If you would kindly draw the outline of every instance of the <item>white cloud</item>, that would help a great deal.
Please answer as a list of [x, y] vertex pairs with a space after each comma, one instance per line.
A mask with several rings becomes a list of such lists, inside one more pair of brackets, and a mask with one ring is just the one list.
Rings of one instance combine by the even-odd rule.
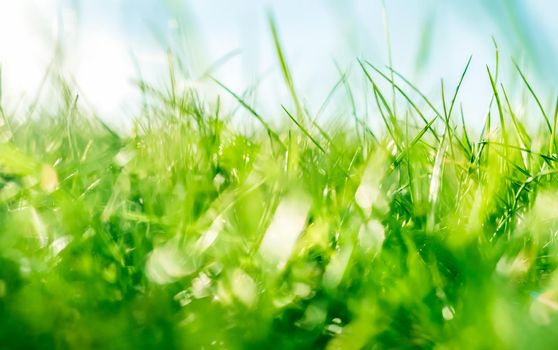
[[13, 107], [23, 95], [29, 97], [35, 94], [54, 50], [54, 45], [48, 42], [54, 36], [56, 29], [56, 16], [57, 0], [45, 0], [41, 1], [25, 0], [0, 2], [0, 62], [2, 66], [4, 102]]

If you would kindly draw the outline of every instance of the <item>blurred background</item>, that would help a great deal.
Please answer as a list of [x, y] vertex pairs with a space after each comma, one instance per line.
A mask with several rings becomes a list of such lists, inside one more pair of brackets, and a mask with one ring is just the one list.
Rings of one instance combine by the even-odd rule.
[[[80, 98], [112, 125], [123, 124], [138, 112], [140, 95], [135, 83], [140, 79], [163, 85], [168, 81], [169, 50], [181, 59], [180, 84], [197, 87], [201, 94], [212, 96], [223, 91], [206, 77], [211, 75], [239, 93], [254, 88], [250, 98], [259, 108], [270, 113], [279, 111], [279, 103], [288, 103], [287, 90], [284, 86], [269, 27], [268, 14], [272, 13], [278, 25], [280, 37], [293, 74], [296, 87], [311, 111], [317, 111], [343, 70], [349, 72], [357, 99], [366, 100], [364, 84], [356, 59], [365, 59], [381, 67], [390, 64], [431, 96], [439, 96], [441, 77], [452, 92], [469, 57], [474, 59], [461, 96], [467, 117], [475, 122], [483, 119], [490, 101], [490, 86], [486, 71], [487, 64], [494, 69], [495, 51], [493, 40], [498, 44], [501, 64], [501, 79], [512, 87], [519, 84], [511, 62], [513, 57], [525, 71], [546, 104], [550, 107], [557, 83], [558, 29], [558, 2], [551, 0], [285, 0], [278, 1], [246, 0], [25, 0], [12, 1], [3, 0], [0, 4], [0, 62], [2, 74], [2, 102], [5, 108], [16, 110], [35, 98], [48, 72], [57, 71], [79, 90]], [[343, 115], [342, 108], [334, 113]]]

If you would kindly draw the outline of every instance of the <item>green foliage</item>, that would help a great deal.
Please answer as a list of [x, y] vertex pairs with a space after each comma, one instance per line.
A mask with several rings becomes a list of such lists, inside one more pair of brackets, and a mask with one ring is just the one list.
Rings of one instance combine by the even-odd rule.
[[[193, 90], [178, 90], [174, 74], [169, 92], [144, 85], [145, 107], [130, 136], [119, 136], [79, 107], [77, 99], [66, 97], [58, 112], [20, 121], [2, 111], [0, 154], [0, 348], [119, 349], [158, 348], [170, 349], [321, 348], [335, 349], [418, 348], [545, 348], [558, 343], [558, 284], [556, 236], [558, 229], [558, 182], [555, 149], [556, 113], [547, 113], [537, 97], [535, 102], [545, 117], [541, 129], [531, 130], [511, 108], [506, 92], [489, 69], [487, 80], [493, 88], [499, 124], [493, 123], [489, 114], [479, 138], [456, 117], [456, 100], [466, 69], [448, 107], [444, 97], [440, 108], [395, 71], [383, 72], [366, 62], [359, 62], [386, 128], [372, 131], [353, 111], [356, 128], [320, 126], [298, 99], [277, 35], [273, 32], [282, 67], [297, 113], [285, 109], [285, 124], [278, 130], [230, 88], [220, 85], [264, 127], [261, 131], [240, 134], [218, 105], [203, 104]], [[380, 78], [402, 97], [395, 112], [377, 83]]]

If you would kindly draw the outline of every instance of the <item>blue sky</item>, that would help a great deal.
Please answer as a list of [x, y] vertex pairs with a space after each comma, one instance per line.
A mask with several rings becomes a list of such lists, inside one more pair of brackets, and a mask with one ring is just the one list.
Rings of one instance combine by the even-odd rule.
[[[134, 61], [138, 62], [144, 78], [163, 84], [167, 60], [166, 48], [184, 48], [190, 76], [183, 76], [184, 83], [197, 85], [203, 94], [213, 95], [220, 91], [200, 77], [211, 64], [231, 52], [236, 54], [211, 73], [238, 92], [262, 79], [254, 101], [272, 111], [289, 100], [281, 83], [279, 67], [273, 49], [266, 14], [271, 11], [277, 20], [287, 56], [293, 70], [297, 87], [312, 110], [316, 110], [339, 75], [336, 64], [344, 69], [351, 68], [356, 91], [361, 83], [355, 58], [364, 58], [381, 66], [387, 63], [386, 22], [381, 0], [283, 0], [279, 1], [237, 0], [189, 0], [21, 0], [0, 2], [0, 61], [3, 67], [4, 89], [11, 102], [33, 95], [52, 59], [56, 40], [62, 38], [65, 50], [62, 68], [77, 84], [83, 97], [103, 118], [117, 122], [134, 114], [138, 96], [132, 82], [138, 74]], [[485, 65], [494, 63], [493, 35], [500, 45], [504, 78], [510, 70], [510, 56], [515, 57], [544, 88], [556, 86], [558, 26], [553, 14], [558, 13], [558, 3], [552, 0], [385, 0], [394, 68], [418, 83], [427, 93], [436, 93], [442, 77], [450, 87], [455, 83], [469, 55], [473, 55], [473, 64], [463, 93], [464, 105], [473, 119], [481, 117], [488, 105], [489, 88]], [[510, 73], [511, 85], [515, 81]]]

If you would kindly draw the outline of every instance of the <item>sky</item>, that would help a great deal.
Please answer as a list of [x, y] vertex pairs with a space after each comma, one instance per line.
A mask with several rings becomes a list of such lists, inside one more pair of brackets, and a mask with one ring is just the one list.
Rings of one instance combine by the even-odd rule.
[[207, 98], [224, 92], [208, 79], [203, 78], [208, 73], [239, 93], [256, 84], [253, 103], [270, 112], [279, 112], [281, 103], [288, 104], [288, 95], [280, 76], [280, 69], [269, 28], [268, 14], [275, 17], [285, 52], [293, 73], [296, 87], [311, 111], [317, 110], [339, 77], [340, 71], [349, 71], [358, 100], [368, 99], [356, 58], [369, 61], [381, 67], [389, 64], [389, 51], [395, 69], [415, 82], [428, 94], [438, 96], [441, 78], [452, 90], [470, 55], [474, 58], [462, 94], [464, 107], [473, 122], [480, 120], [488, 107], [490, 88], [485, 65], [495, 66], [494, 39], [499, 45], [503, 79], [508, 79], [511, 86], [517, 83], [511, 68], [511, 58], [516, 59], [548, 95], [549, 102], [557, 84], [558, 23], [552, 14], [558, 13], [558, 3], [553, 0], [351, 0], [344, 1], [326, 0], [181, 0], [0, 0], [0, 64], [2, 71], [3, 104], [15, 109], [34, 99], [49, 67], [57, 70], [74, 83], [82, 101], [90, 106], [104, 119], [114, 124], [122, 123], [137, 114], [140, 96], [134, 83], [139, 77], [158, 84], [166, 84], [169, 49], [181, 56], [187, 67], [181, 76], [182, 84], [195, 86]]

